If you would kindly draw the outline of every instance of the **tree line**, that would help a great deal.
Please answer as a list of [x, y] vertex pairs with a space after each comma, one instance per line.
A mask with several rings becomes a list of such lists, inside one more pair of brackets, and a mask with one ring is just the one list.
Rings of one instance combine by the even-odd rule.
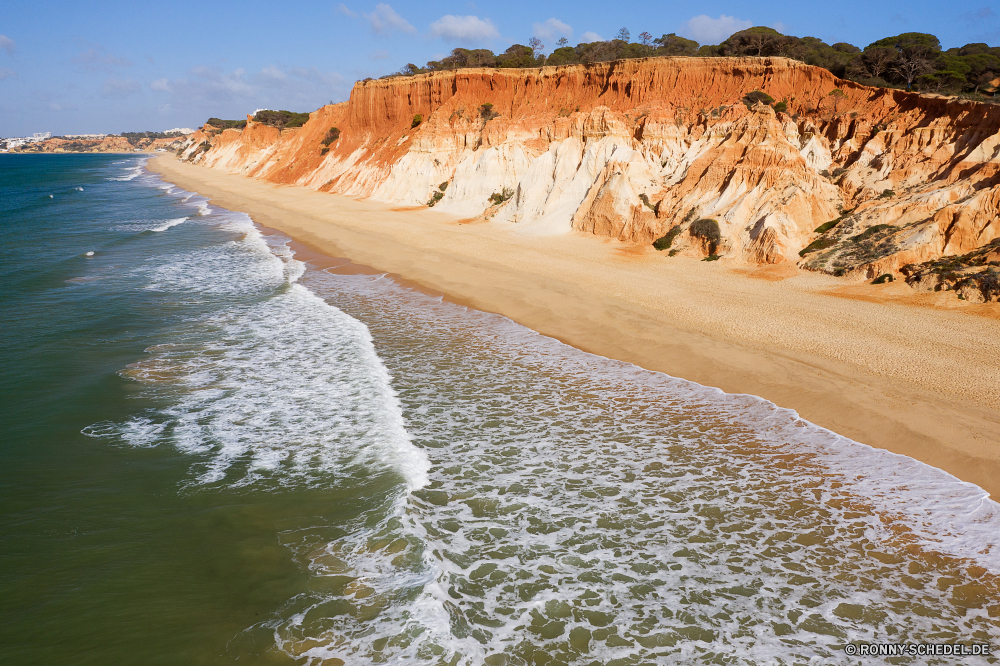
[[937, 37], [931, 34], [910, 32], [878, 40], [862, 49], [846, 42], [828, 44], [818, 38], [789, 36], [767, 27], [753, 27], [733, 34], [719, 45], [703, 45], [672, 33], [655, 38], [648, 32], [639, 33], [637, 41], [633, 41], [628, 30], [622, 27], [614, 39], [570, 46], [566, 37], [559, 40], [549, 55], [540, 39], [532, 38], [527, 45], [514, 44], [498, 55], [487, 49], [454, 49], [450, 55], [438, 61], [430, 61], [423, 67], [410, 63], [400, 70], [381, 78], [475, 67], [500, 68], [523, 68], [547, 65], [563, 65], [662, 56], [732, 57], [743, 56], [781, 56], [827, 69], [838, 77], [875, 87], [890, 87], [970, 97], [983, 100], [995, 97], [1000, 83], [1000, 48], [977, 42], [943, 50]]

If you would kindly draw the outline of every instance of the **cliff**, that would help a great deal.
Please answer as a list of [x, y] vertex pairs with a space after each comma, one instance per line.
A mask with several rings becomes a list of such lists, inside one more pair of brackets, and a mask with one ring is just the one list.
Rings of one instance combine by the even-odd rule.
[[[1000, 236], [1000, 106], [862, 86], [836, 78], [828, 71], [783, 58], [655, 58], [535, 69], [466, 69], [356, 83], [348, 102], [322, 107], [301, 128], [282, 130], [250, 121], [244, 130], [215, 131], [208, 127], [189, 137], [181, 153], [184, 159], [270, 181], [409, 205], [435, 204], [439, 209], [470, 218], [487, 217], [530, 234], [558, 234], [576, 230], [645, 245], [655, 240], [672, 254], [721, 257], [752, 264], [794, 261], [810, 269], [870, 278], [946, 255], [968, 253]], [[744, 96], [758, 89], [784, 105], [755, 103]], [[332, 126], [341, 133], [326, 149], [322, 142]]]
[[132, 141], [123, 136], [109, 135], [102, 138], [91, 138], [70, 139], [57, 137], [15, 148], [11, 152], [22, 153], [122, 153], [138, 151], [173, 150], [182, 148], [187, 136], [155, 139], [145, 138]]

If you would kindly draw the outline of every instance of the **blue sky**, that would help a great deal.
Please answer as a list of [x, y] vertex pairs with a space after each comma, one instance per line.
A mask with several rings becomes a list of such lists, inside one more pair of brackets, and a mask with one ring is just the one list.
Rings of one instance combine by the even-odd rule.
[[232, 2], [178, 0], [173, 2], [100, 0], [85, 2], [7, 2], [0, 17], [0, 137], [49, 131], [55, 134], [155, 130], [198, 126], [209, 117], [240, 118], [260, 107], [310, 111], [327, 102], [346, 100], [354, 81], [395, 71], [408, 62], [419, 64], [445, 55], [456, 46], [492, 48], [495, 52], [536, 35], [550, 48], [561, 35], [573, 43], [611, 37], [623, 26], [634, 36], [645, 30], [656, 36], [672, 31], [705, 43], [718, 43], [732, 31], [753, 25], [773, 26], [787, 34], [818, 37], [830, 43], [843, 40], [862, 47], [877, 39], [911, 30], [936, 34], [946, 48], [976, 41], [1000, 46], [1000, 8], [992, 9], [993, 0], [957, 0], [949, 3], [894, 0], [805, 3], [796, 1], [744, 2], [727, 1], [656, 3], [625, 0], [614, 2], [543, 0], [509, 2], [368, 0], [274, 2], [255, 0]]

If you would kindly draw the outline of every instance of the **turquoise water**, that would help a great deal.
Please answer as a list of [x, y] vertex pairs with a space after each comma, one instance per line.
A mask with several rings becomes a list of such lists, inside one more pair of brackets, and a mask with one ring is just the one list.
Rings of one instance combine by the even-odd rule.
[[5, 408], [0, 473], [0, 662], [45, 664], [392, 663], [453, 664], [842, 663], [845, 641], [1000, 641], [998, 507], [979, 489], [914, 461], [851, 442], [751, 396], [733, 396], [568, 348], [498, 316], [473, 311], [406, 289], [383, 276], [337, 274], [298, 262], [285, 237], [262, 234], [247, 216], [222, 210], [143, 171], [141, 156], [0, 156], [0, 232], [4, 246], [0, 399]]

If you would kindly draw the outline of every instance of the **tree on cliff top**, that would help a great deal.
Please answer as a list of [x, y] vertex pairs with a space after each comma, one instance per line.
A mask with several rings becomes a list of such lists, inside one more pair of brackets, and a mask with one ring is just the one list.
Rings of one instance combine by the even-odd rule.
[[429, 61], [424, 68], [410, 63], [388, 77], [473, 67], [519, 68], [599, 62], [655, 56], [685, 56], [718, 57], [738, 56], [785, 57], [826, 69], [841, 78], [848, 78], [867, 85], [886, 87], [903, 86], [938, 92], [968, 92], [982, 99], [981, 92], [996, 95], [994, 82], [1000, 72], [1000, 48], [983, 43], [974, 43], [942, 52], [937, 37], [924, 33], [905, 33], [873, 42], [863, 50], [844, 41], [829, 45], [819, 38], [786, 36], [772, 28], [757, 26], [735, 33], [719, 45], [702, 45], [672, 33], [654, 39], [646, 32], [640, 34], [638, 43], [630, 42], [627, 28], [620, 30], [616, 39], [579, 44], [572, 48], [564, 37], [557, 41], [555, 50], [546, 59], [539, 40], [530, 41], [528, 46], [516, 43], [497, 56], [487, 49], [472, 50], [457, 48], [439, 61]]
[[310, 114], [293, 112], [285, 110], [276, 111], [272, 110], [261, 110], [252, 118], [255, 122], [284, 129], [289, 129], [303, 126], [309, 120]]
[[661, 36], [660, 38], [653, 40], [653, 44], [657, 46], [657, 54], [676, 56], [691, 56], [697, 53], [699, 46], [698, 42], [678, 36], [674, 33], [670, 33]]

